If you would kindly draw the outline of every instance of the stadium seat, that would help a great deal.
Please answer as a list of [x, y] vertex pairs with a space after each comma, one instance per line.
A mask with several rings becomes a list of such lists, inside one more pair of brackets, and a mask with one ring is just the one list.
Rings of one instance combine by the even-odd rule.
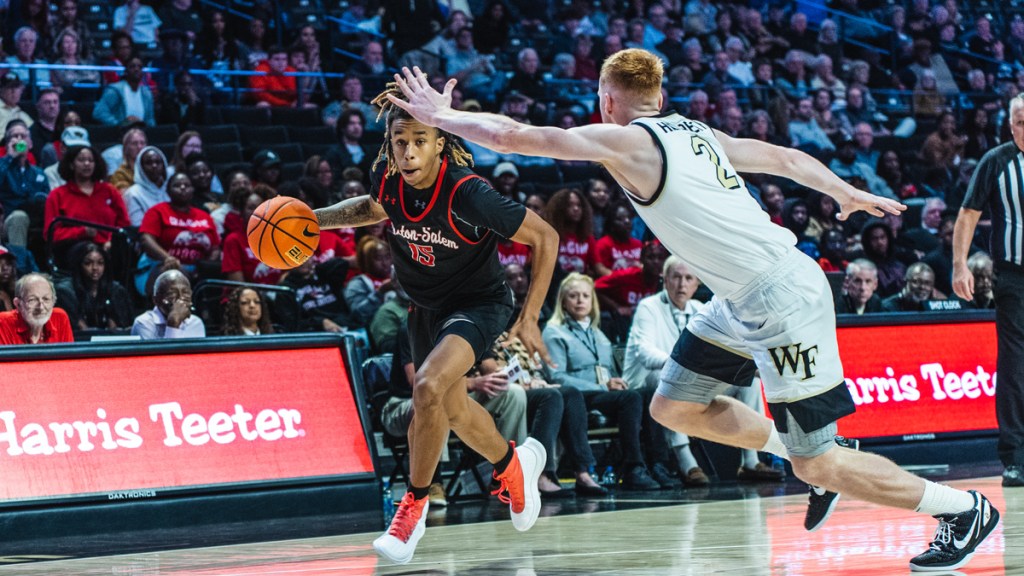
[[303, 142], [302, 144], [303, 156], [307, 159], [315, 155], [325, 156], [331, 145], [314, 143], [307, 143]]
[[149, 145], [154, 146], [162, 151], [170, 164], [173, 160], [174, 153], [175, 147], [175, 143], [158, 143], [150, 142]]
[[281, 180], [284, 182], [291, 181], [295, 181], [302, 177], [305, 165], [305, 162], [284, 162], [281, 167]]
[[220, 165], [225, 164], [236, 164], [244, 162], [240, 145], [236, 143], [212, 144], [204, 144], [204, 152], [211, 163]]
[[113, 145], [121, 143], [123, 132], [123, 128], [119, 126], [112, 126], [99, 124], [97, 125], [90, 125], [84, 126], [89, 133], [90, 142], [96, 147], [101, 149]]
[[308, 109], [284, 108], [276, 107], [271, 109], [271, 123], [280, 125], [293, 126], [314, 127], [323, 126], [318, 109]]
[[270, 124], [270, 114], [267, 108], [260, 108], [253, 106], [239, 106], [237, 107], [225, 107], [221, 108], [221, 112], [224, 123], [232, 123], [241, 126], [265, 126]]
[[323, 144], [332, 145], [336, 143], [337, 139], [334, 129], [326, 126], [304, 127], [290, 125], [286, 127], [289, 137], [290, 142], [305, 144]]
[[283, 126], [257, 126], [241, 124], [239, 126], [243, 142], [246, 148], [251, 148], [257, 150], [270, 147], [272, 145], [282, 144], [290, 142], [286, 128]]
[[219, 125], [209, 125], [196, 127], [202, 138], [204, 145], [215, 144], [239, 143], [241, 139], [237, 126], [233, 124], [223, 124]]
[[159, 125], [148, 127], [145, 130], [148, 142], [155, 145], [168, 143], [175, 144], [180, 134], [178, 126], [173, 124]]

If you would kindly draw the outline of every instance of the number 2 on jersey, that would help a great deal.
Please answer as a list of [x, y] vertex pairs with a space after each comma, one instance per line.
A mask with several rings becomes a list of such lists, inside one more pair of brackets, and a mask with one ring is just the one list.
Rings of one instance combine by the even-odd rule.
[[720, 158], [707, 140], [700, 136], [692, 135], [691, 139], [693, 151], [698, 156], [706, 154], [711, 162], [716, 166], [718, 179], [722, 186], [729, 189], [736, 189], [740, 187], [740, 179], [734, 174], [730, 174], [721, 164]]

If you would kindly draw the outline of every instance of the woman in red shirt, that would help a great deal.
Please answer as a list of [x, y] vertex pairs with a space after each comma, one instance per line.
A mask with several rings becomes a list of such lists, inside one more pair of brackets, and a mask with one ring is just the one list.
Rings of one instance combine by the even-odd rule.
[[634, 214], [632, 207], [625, 201], [614, 203], [610, 211], [611, 219], [606, 224], [606, 235], [596, 241], [596, 260], [612, 271], [641, 266], [640, 255], [642, 248], [642, 243], [631, 235], [633, 227]]
[[555, 193], [547, 203], [545, 218], [559, 234], [559, 249], [558, 260], [559, 268], [565, 273], [576, 272], [598, 277], [606, 275], [611, 271], [596, 260], [596, 242], [593, 236], [593, 224], [592, 209], [579, 190], [566, 188]]
[[[103, 180], [107, 172], [106, 164], [94, 148], [85, 146], [72, 146], [67, 150], [58, 167], [58, 174], [66, 180], [65, 184], [51, 191], [45, 203], [44, 220], [45, 230], [49, 231], [57, 217], [67, 217], [106, 226], [119, 227], [130, 227], [130, 220], [120, 191]], [[95, 227], [73, 224], [59, 223], [53, 232], [53, 253], [58, 263], [63, 263], [64, 257], [73, 245], [82, 241], [91, 241], [103, 246], [108, 253], [111, 245], [112, 232]]]
[[220, 259], [220, 240], [214, 221], [208, 213], [192, 205], [194, 188], [186, 173], [174, 173], [169, 182], [167, 190], [170, 201], [156, 204], [145, 213], [140, 229], [141, 241], [145, 256], [140, 262], [139, 268], [145, 270], [135, 277], [138, 288], [141, 280], [143, 289], [150, 279], [166, 270], [177, 269], [184, 271], [195, 281], [197, 274], [197, 264], [202, 261], [216, 261]]

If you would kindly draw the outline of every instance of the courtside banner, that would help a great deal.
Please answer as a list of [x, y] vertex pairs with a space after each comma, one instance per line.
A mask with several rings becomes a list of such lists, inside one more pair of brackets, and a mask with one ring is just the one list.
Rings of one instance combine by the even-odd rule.
[[339, 347], [320, 347], [206, 352], [180, 352], [145, 355], [146, 345], [133, 344], [138, 349], [127, 353], [141, 355], [6, 361], [0, 363], [0, 502], [92, 495], [111, 500], [155, 497], [163, 490], [373, 473], [373, 463], [352, 388]]
[[839, 434], [857, 438], [890, 437], [906, 440], [928, 440], [942, 433], [996, 430], [995, 403], [997, 341], [994, 321], [977, 322], [874, 326], [851, 326], [838, 328], [838, 340], [847, 385], [857, 406], [856, 413], [839, 420]]

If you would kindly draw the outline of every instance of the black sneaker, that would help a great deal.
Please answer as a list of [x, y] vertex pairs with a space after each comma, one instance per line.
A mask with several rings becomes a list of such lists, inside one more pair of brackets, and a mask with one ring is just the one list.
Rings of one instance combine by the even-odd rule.
[[1024, 486], [1024, 466], [1018, 465], [1010, 465], [1005, 468], [1002, 477], [1002, 486], [1007, 487], [1017, 487]]
[[623, 479], [622, 484], [624, 489], [631, 490], [660, 490], [662, 486], [651, 477], [646, 467], [642, 465], [638, 465], [630, 469]]
[[[839, 500], [839, 493], [828, 491], [823, 488], [809, 485], [809, 499], [808, 508], [805, 515], [804, 524], [806, 530], [812, 532], [821, 528], [830, 516]], [[836, 435], [835, 440], [837, 445], [854, 450], [859, 450], [860, 440], [847, 438]]]
[[670, 471], [661, 463], [656, 463], [651, 467], [650, 474], [653, 480], [659, 484], [662, 489], [673, 489], [682, 488], [683, 484], [679, 479], [672, 475]]
[[915, 571], [942, 571], [946, 572], [960, 568], [968, 563], [978, 545], [989, 535], [998, 523], [1000, 514], [983, 495], [971, 490], [975, 503], [971, 509], [957, 514], [942, 514], [934, 516], [939, 522], [934, 539], [928, 550], [914, 558], [910, 562], [910, 570]]

